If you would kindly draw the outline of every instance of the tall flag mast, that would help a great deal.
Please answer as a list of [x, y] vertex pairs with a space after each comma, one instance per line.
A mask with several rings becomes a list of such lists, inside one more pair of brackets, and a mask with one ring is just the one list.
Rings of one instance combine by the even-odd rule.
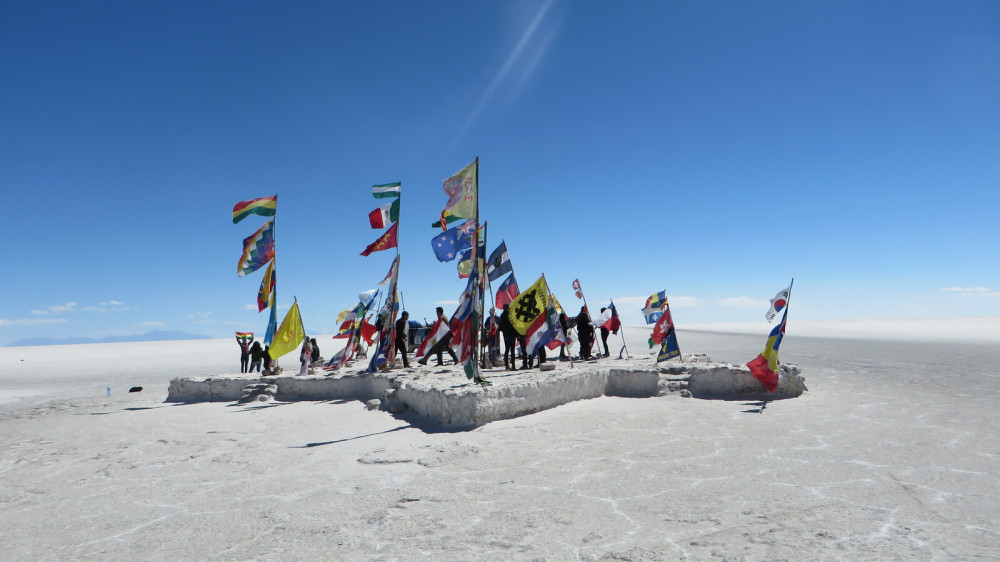
[[[238, 276], [242, 277], [266, 265], [268, 266], [258, 292], [258, 312], [263, 311], [267, 306], [271, 308], [269, 320], [264, 340], [265, 345], [271, 344], [276, 328], [276, 288], [274, 218], [272, 218], [252, 235], [244, 240], [243, 253], [238, 263]], [[238, 202], [233, 209], [233, 223], [236, 224], [252, 214], [266, 217], [276, 217], [277, 193], [276, 195]]]
[[391, 223], [390, 227], [360, 254], [366, 257], [374, 252], [396, 247], [396, 255], [388, 276], [390, 281], [385, 302], [378, 314], [376, 324], [379, 328], [378, 346], [373, 354], [368, 367], [369, 372], [390, 368], [395, 356], [395, 324], [397, 308], [397, 287], [400, 259], [398, 244], [398, 233], [400, 208], [401, 181], [388, 184], [372, 185], [372, 194], [377, 199], [394, 199], [389, 203], [383, 205], [369, 213], [369, 220], [372, 228], [382, 228]]

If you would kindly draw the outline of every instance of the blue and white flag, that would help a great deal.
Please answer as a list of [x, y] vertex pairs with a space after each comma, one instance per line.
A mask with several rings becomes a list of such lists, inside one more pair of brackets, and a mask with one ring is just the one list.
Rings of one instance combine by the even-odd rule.
[[475, 232], [475, 221], [469, 220], [458, 226], [452, 228], [432, 238], [432, 248], [438, 260], [442, 262], [454, 260], [462, 250], [471, 248], [472, 244], [471, 239]]

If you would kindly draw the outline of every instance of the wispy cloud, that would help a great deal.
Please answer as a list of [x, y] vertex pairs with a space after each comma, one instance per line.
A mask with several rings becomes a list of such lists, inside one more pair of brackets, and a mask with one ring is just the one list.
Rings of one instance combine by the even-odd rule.
[[68, 302], [64, 304], [50, 306], [45, 309], [34, 309], [30, 311], [31, 314], [36, 315], [59, 314], [76, 312], [77, 303], [73, 302]]
[[753, 299], [745, 296], [739, 296], [741, 297], [736, 297], [720, 299], [717, 303], [721, 306], [745, 308], [761, 307], [765, 308], [769, 306], [769, 302], [757, 299]]
[[38, 318], [16, 319], [8, 319], [0, 318], [0, 326], [32, 326], [50, 324], [61, 324], [69, 322], [64, 318]]
[[946, 292], [950, 292], [962, 294], [963, 296], [978, 297], [995, 297], [1000, 296], [1000, 291], [995, 291], [986, 287], [950, 287], [938, 289], [939, 291]]
[[[613, 299], [618, 309], [634, 307], [640, 309], [644, 308], [648, 296], [639, 297], [635, 296], [626, 296]], [[691, 308], [701, 306], [701, 302], [697, 297], [683, 296], [675, 296], [673, 297], [668, 297], [668, 302], [672, 308]]]
[[119, 307], [124, 306], [124, 303], [120, 301], [114, 300], [110, 300], [110, 301], [99, 303], [99, 306], [108, 307]]
[[199, 312], [188, 314], [187, 313], [186, 317], [192, 319], [207, 319], [212, 315], [212, 311], [202, 311], [204, 312]]

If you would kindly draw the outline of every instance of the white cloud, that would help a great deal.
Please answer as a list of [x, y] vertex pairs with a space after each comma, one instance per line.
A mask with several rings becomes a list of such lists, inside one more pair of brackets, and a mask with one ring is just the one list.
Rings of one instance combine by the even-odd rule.
[[77, 303], [73, 302], [68, 302], [63, 305], [58, 305], [50, 306], [49, 310], [55, 313], [72, 312], [76, 312]]
[[17, 325], [24, 326], [31, 326], [49, 324], [60, 324], [69, 322], [64, 318], [43, 319], [39, 318], [19, 319], [6, 319], [0, 318], [0, 326], [13, 326]]
[[691, 308], [700, 306], [702, 301], [695, 297], [684, 296], [670, 297], [668, 295], [668, 302], [672, 308]]
[[246, 304], [241, 308], [244, 310], [257, 310], [259, 306], [255, 303], [251, 303], [253, 304]]
[[109, 307], [119, 307], [124, 305], [124, 303], [120, 301], [114, 300], [109, 300], [111, 301], [100, 303], [99, 304], [100, 306]]
[[996, 297], [1000, 296], [1000, 291], [995, 291], [986, 287], [950, 287], [938, 289], [940, 290], [938, 291], [958, 293], [964, 296], [971, 297]]
[[441, 306], [449, 305], [453, 305], [457, 306], [460, 302], [456, 300], [446, 300], [444, 301], [438, 301], [433, 304], [435, 304]]
[[208, 318], [212, 315], [212, 311], [204, 311], [202, 312], [198, 312], [186, 315], [187, 318], [196, 319], [201, 319], [203, 320]]
[[718, 301], [719, 306], [727, 306], [744, 308], [763, 307], [765, 308], [769, 306], [769, 302], [761, 300], [749, 298], [744, 296], [727, 298]]

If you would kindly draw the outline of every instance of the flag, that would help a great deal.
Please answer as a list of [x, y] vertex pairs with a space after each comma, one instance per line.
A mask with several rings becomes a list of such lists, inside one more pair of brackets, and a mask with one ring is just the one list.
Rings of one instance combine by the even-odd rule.
[[488, 260], [487, 270], [489, 281], [495, 281], [505, 274], [513, 271], [505, 243], [503, 240], [500, 245], [493, 251]]
[[397, 240], [398, 222], [396, 222], [382, 235], [367, 247], [360, 255], [363, 256], [367, 256], [374, 252], [397, 247]]
[[400, 257], [398, 254], [394, 260], [394, 264], [390, 271], [390, 280], [386, 293], [387, 297], [382, 308], [378, 313], [376, 324], [380, 326], [378, 345], [369, 363], [368, 372], [374, 372], [391, 367], [395, 356], [395, 326], [396, 314], [399, 308], [397, 293], [397, 287]]
[[477, 184], [478, 159], [455, 174], [443, 181], [443, 188], [449, 199], [445, 206], [444, 211], [456, 217], [467, 218], [475, 218], [476, 214], [478, 189]]
[[641, 310], [644, 315], [647, 324], [652, 324], [657, 322], [661, 317], [662, 313], [662, 309], [658, 308], [645, 308]]
[[[459, 278], [468, 278], [473, 268], [472, 248], [464, 250], [460, 253], [458, 263], [457, 265]], [[479, 247], [480, 270], [485, 269], [484, 260], [486, 246], [482, 244]]]
[[776, 315], [782, 311], [785, 307], [790, 294], [791, 286], [789, 286], [776, 294], [770, 301], [771, 305], [765, 316], [768, 323], [772, 322]]
[[647, 298], [645, 308], [654, 308], [658, 309], [667, 303], [667, 298], [665, 290], [655, 293]]
[[274, 260], [272, 260], [265, 271], [258, 293], [257, 299], [258, 309], [259, 312], [268, 307], [270, 302], [271, 293], [276, 283], [276, 276], [274, 270]]
[[272, 288], [270, 304], [270, 315], [264, 339], [265, 345], [269, 345], [272, 343], [277, 326], [276, 313], [276, 292]]
[[475, 222], [470, 220], [460, 225], [452, 228], [432, 238], [431, 243], [435, 255], [440, 262], [450, 261], [454, 259], [461, 250], [471, 248], [472, 244], [472, 236], [475, 229]]
[[429, 351], [435, 344], [446, 336], [450, 332], [449, 323], [444, 321], [440, 318], [438, 318], [418, 348], [415, 353], [415, 359], [418, 361], [427, 355]]
[[277, 359], [291, 351], [300, 347], [306, 337], [297, 302], [295, 302], [289, 310], [275, 334], [270, 348], [269, 353], [272, 359]]
[[657, 355], [657, 362], [659, 362], [671, 359], [675, 357], [680, 357], [680, 351], [676, 336], [676, 330], [672, 324], [667, 331], [662, 342], [661, 348]]
[[382, 229], [397, 221], [399, 217], [400, 201], [398, 198], [391, 203], [383, 205], [369, 213], [370, 226], [374, 229]]
[[262, 267], [274, 257], [273, 220], [272, 218], [252, 235], [243, 240], [243, 253], [238, 263], [238, 276], [242, 277]]
[[443, 211], [439, 220], [431, 224], [432, 227], [437, 228], [442, 228], [442, 230], [446, 230], [447, 228], [445, 225], [453, 223], [461, 220], [461, 218], [453, 215], [447, 211]]
[[397, 182], [393, 183], [376, 185], [372, 185], [373, 196], [376, 198], [389, 198], [394, 197], [398, 198], [400, 195], [401, 182]]
[[520, 291], [513, 273], [499, 286], [496, 296], [496, 307], [499, 309], [503, 309], [504, 305], [513, 301], [518, 295]]
[[669, 330], [674, 327], [668, 305], [664, 304], [662, 315], [656, 324], [650, 340], [652, 343], [650, 347], [655, 344], [660, 344], [666, 336]]
[[553, 302], [556, 309], [557, 313], [563, 313], [564, 311], [560, 303], [555, 296], [555, 295], [550, 292], [549, 296], [550, 298]]
[[254, 332], [235, 332], [237, 340], [241, 342], [251, 343], [254, 338]]
[[767, 390], [774, 392], [778, 387], [779, 376], [778, 372], [779, 368], [778, 351], [785, 331], [787, 316], [787, 306], [779, 325], [775, 326], [770, 333], [764, 349], [758, 357], [747, 364], [752, 374]]
[[275, 216], [276, 212], [276, 203], [277, 195], [266, 197], [245, 201], [239, 202], [233, 207], [233, 223], [236, 224], [251, 214], [256, 214], [262, 216]]
[[646, 323], [651, 324], [658, 322], [662, 315], [662, 309], [668, 303], [665, 291], [661, 291], [652, 295], [647, 299], [645, 307], [642, 310]]
[[530, 287], [515, 298], [511, 304], [511, 311], [510, 320], [517, 333], [525, 335], [529, 327], [538, 317], [543, 315], [548, 307], [548, 293], [547, 286], [543, 275]]
[[572, 283], [572, 287], [575, 292], [575, 296], [579, 299], [583, 299], [583, 295], [581, 286], [579, 280], [575, 279]]
[[609, 306], [611, 313], [611, 318], [604, 324], [602, 326], [610, 331], [614, 334], [617, 334], [621, 326], [621, 322], [615, 306], [612, 300]]
[[549, 294], [549, 289], [543, 275], [539, 290], [544, 291], [545, 301], [543, 312], [535, 317], [524, 333], [526, 340], [525, 348], [528, 355], [534, 355], [540, 346], [545, 345], [555, 340], [565, 339], [554, 304]]

